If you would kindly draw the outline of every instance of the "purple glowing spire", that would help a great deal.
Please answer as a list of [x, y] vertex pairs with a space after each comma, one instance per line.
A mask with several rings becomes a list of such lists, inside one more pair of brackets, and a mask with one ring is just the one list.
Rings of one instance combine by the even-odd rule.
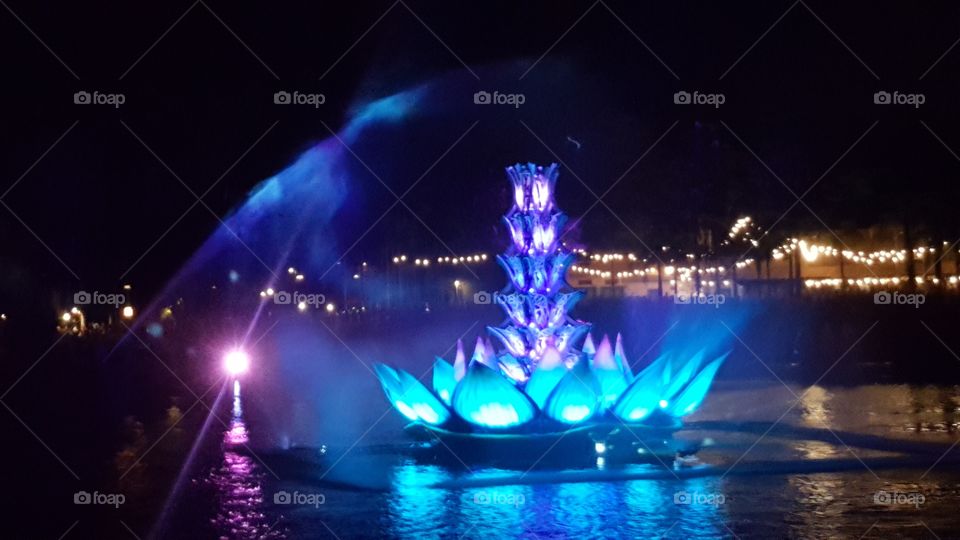
[[508, 317], [508, 321], [500, 327], [488, 327], [490, 332], [525, 371], [525, 377], [512, 377], [519, 382], [526, 379], [549, 348], [554, 348], [563, 356], [572, 356], [577, 354], [574, 348], [589, 328], [587, 324], [570, 318], [568, 312], [583, 295], [582, 291], [564, 291], [567, 287], [564, 278], [574, 256], [562, 248], [560, 237], [566, 218], [556, 207], [553, 197], [559, 168], [555, 163], [546, 168], [531, 164], [517, 164], [505, 170], [513, 185], [514, 205], [503, 219], [508, 230], [512, 245], [498, 260], [509, 278], [507, 289], [496, 298]]

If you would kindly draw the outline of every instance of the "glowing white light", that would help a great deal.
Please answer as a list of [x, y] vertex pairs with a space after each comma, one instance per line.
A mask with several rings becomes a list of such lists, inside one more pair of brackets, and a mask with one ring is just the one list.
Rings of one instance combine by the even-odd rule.
[[330, 313], [334, 312], [336, 308], [334, 304], [330, 303], [328, 303], [325, 308], [328, 313]]
[[606, 450], [606, 446], [604, 442], [596, 442], [595, 445], [595, 450], [597, 454], [604, 454]]
[[131, 306], [124, 306], [121, 311], [121, 314], [123, 318], [127, 319], [131, 319], [134, 317], [135, 313], [134, 308]]
[[298, 281], [302, 281], [304, 280], [304, 276], [303, 274], [299, 274], [295, 276], [295, 280]]
[[246, 372], [250, 366], [250, 360], [249, 356], [245, 351], [238, 349], [234, 349], [227, 353], [224, 358], [224, 366], [227, 372], [231, 375], [236, 376]]
[[519, 415], [513, 405], [495, 402], [483, 404], [475, 411], [471, 415], [471, 419], [476, 423], [487, 426], [498, 427], [510, 426], [520, 423]]
[[306, 302], [302, 301], [297, 304], [297, 309], [302, 312], [306, 310], [308, 306], [307, 306]]
[[64, 312], [62, 315], [61, 319], [65, 322], [69, 322], [71, 319], [71, 314], [68, 312]]
[[665, 408], [668, 406], [668, 402], [665, 400], [660, 400], [659, 403], [660, 408]]
[[402, 401], [397, 401], [393, 402], [398, 411], [409, 419], [415, 421], [419, 418], [415, 410], [408, 405]]
[[565, 420], [571, 422], [578, 422], [590, 415], [592, 411], [589, 407], [581, 405], [567, 405], [561, 412], [561, 417]]

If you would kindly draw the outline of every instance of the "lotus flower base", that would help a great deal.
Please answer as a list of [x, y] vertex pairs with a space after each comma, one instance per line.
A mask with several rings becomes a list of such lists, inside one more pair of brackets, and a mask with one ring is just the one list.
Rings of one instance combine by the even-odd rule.
[[449, 431], [412, 422], [404, 431], [421, 443], [414, 447], [413, 457], [426, 463], [444, 463], [456, 467], [464, 464], [527, 469], [534, 465], [540, 468], [594, 467], [626, 463], [647, 463], [670, 464], [675, 458], [695, 454], [701, 447], [700, 443], [674, 439], [675, 427], [658, 428], [644, 427], [625, 429], [623, 425], [597, 424], [567, 429], [559, 432], [498, 434], [494, 433], [466, 433]]
[[507, 274], [508, 284], [495, 298], [507, 317], [503, 324], [486, 328], [502, 346], [498, 352], [491, 341], [479, 338], [469, 362], [459, 341], [453, 363], [438, 357], [433, 364], [432, 390], [406, 371], [375, 363], [376, 374], [389, 401], [405, 417], [421, 427], [417, 429], [442, 442], [489, 443], [502, 446], [522, 439], [527, 445], [568, 443], [566, 435], [583, 434], [570, 438], [569, 444], [602, 442], [617, 434], [627, 433], [637, 440], [636, 431], [658, 434], [679, 428], [681, 418], [698, 409], [726, 355], [710, 359], [708, 350], [668, 351], [634, 375], [618, 334], [614, 344], [605, 336], [595, 347], [589, 323], [571, 318], [568, 312], [583, 295], [582, 291], [571, 291], [564, 278], [575, 256], [560, 242], [565, 217], [554, 204], [553, 193], [559, 172], [556, 164], [546, 167], [516, 164], [506, 170], [513, 187], [513, 205], [504, 218], [511, 241], [509, 249], [497, 259]]
[[[397, 410], [411, 421], [439, 434], [454, 433], [493, 440], [506, 436], [519, 437], [548, 436], [586, 429], [602, 438], [619, 430], [630, 432], [647, 429], [674, 430], [681, 426], [681, 418], [693, 412], [703, 401], [715, 375], [727, 355], [717, 358], [704, 366], [705, 350], [682, 360], [677, 355], [665, 354], [651, 363], [637, 375], [633, 375], [627, 362], [622, 360], [622, 346], [618, 343], [615, 353], [606, 336], [592, 354], [589, 337], [587, 351], [569, 368], [554, 349], [548, 349], [543, 360], [524, 384], [516, 383], [506, 372], [488, 366], [481, 351], [465, 368], [460, 351], [454, 366], [440, 358], [435, 359], [432, 390], [403, 370], [376, 363], [375, 370], [385, 393]], [[465, 373], [458, 381], [457, 372]]]

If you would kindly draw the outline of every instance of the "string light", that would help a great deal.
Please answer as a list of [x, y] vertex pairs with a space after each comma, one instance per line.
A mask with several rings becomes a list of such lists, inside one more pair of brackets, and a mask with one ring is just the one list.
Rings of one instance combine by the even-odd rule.
[[[426, 257], [415, 258], [413, 262], [415, 266], [424, 267], [429, 267], [433, 261], [437, 264], [478, 263], [484, 262], [488, 260], [488, 255], [484, 253], [478, 253], [464, 256], [448, 256]], [[407, 260], [407, 255], [399, 255], [392, 258], [393, 264], [404, 264]]]

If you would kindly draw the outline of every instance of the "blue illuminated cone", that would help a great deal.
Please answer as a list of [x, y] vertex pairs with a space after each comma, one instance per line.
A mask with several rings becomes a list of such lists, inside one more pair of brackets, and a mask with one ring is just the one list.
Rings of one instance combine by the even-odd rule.
[[520, 364], [523, 373], [506, 374], [519, 382], [525, 382], [550, 347], [554, 348], [563, 356], [576, 357], [579, 353], [576, 347], [589, 329], [589, 324], [569, 318], [568, 312], [583, 295], [582, 291], [566, 291], [565, 275], [574, 256], [565, 250], [559, 240], [566, 217], [556, 207], [553, 196], [559, 168], [555, 163], [546, 168], [532, 164], [518, 164], [505, 169], [513, 187], [513, 206], [503, 219], [511, 238], [511, 247], [497, 259], [509, 278], [507, 289], [497, 296], [497, 303], [502, 307], [508, 318], [504, 326], [487, 328]]

